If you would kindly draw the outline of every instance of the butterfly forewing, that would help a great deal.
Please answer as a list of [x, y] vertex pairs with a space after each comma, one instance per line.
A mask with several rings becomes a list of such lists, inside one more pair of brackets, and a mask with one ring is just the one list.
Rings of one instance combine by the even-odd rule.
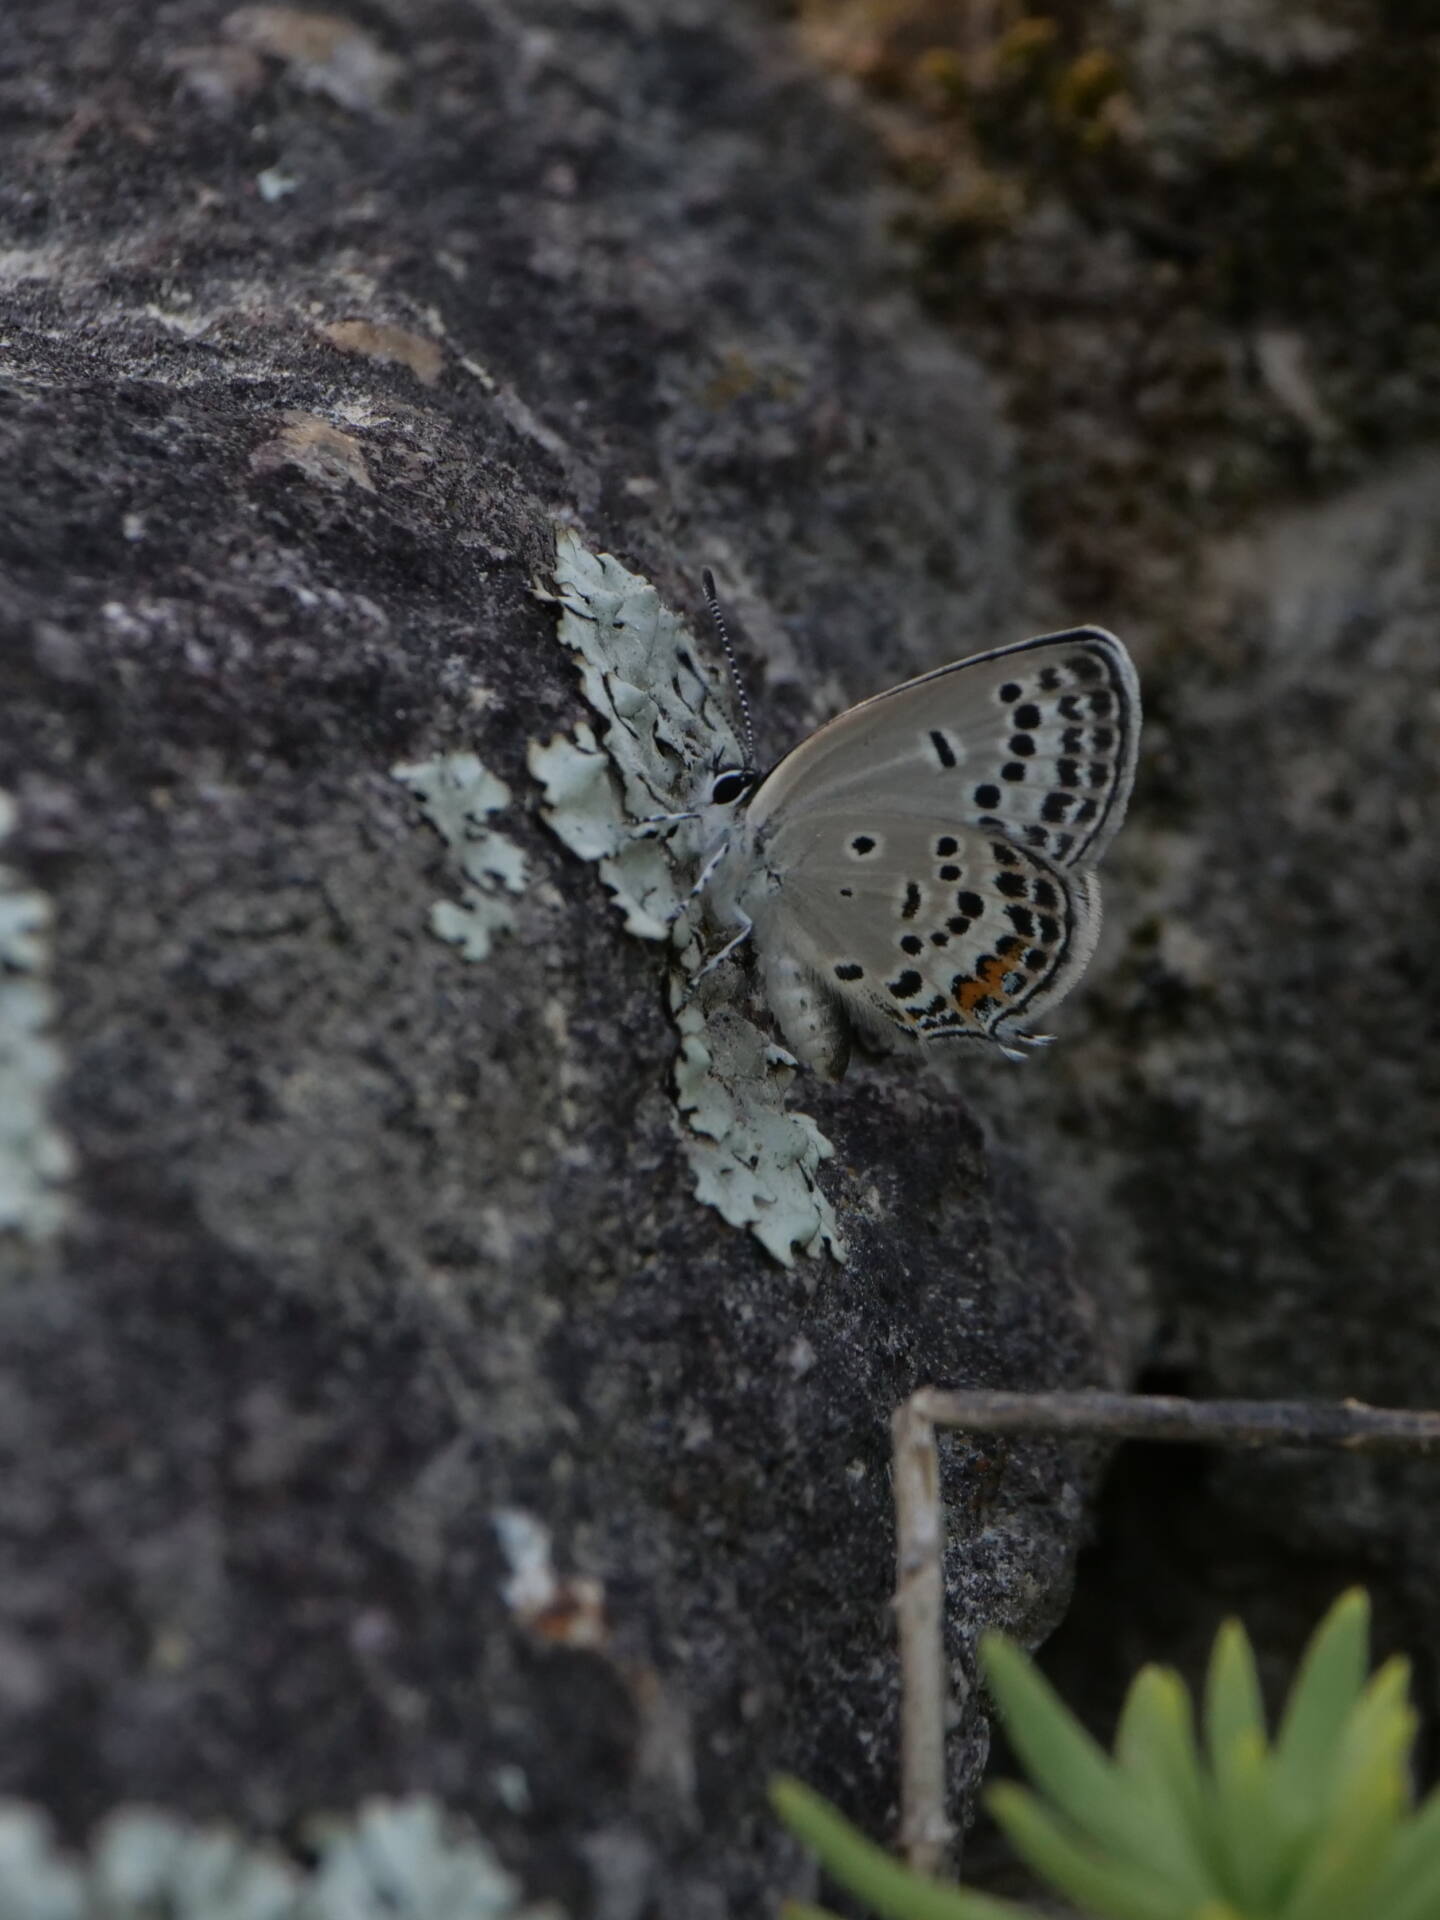
[[767, 850], [784, 879], [757, 913], [756, 930], [762, 950], [777, 949], [802, 960], [815, 980], [871, 1027], [888, 1022], [917, 1035], [985, 1037], [1023, 1029], [1076, 983], [1098, 933], [1098, 893], [1091, 875], [1062, 869], [1003, 834], [961, 821], [943, 824], [879, 802], [838, 810], [784, 812]]
[[864, 832], [864, 815], [878, 805], [941, 831], [947, 821], [1002, 835], [1060, 867], [1093, 865], [1119, 828], [1132, 784], [1139, 729], [1139, 691], [1134, 669], [1121, 643], [1102, 629], [1082, 628], [1027, 641], [952, 664], [863, 702], [824, 726], [781, 761], [756, 792], [746, 812], [754, 831], [843, 806], [853, 810], [856, 832]]

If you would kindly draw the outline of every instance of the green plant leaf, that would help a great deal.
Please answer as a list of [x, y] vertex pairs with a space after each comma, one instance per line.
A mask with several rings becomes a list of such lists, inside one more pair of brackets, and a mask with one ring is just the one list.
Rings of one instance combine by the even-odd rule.
[[829, 1803], [792, 1777], [780, 1776], [770, 1784], [771, 1804], [790, 1830], [814, 1851], [824, 1868], [838, 1884], [866, 1903], [885, 1920], [1036, 1920], [1026, 1909], [917, 1875], [861, 1834]]
[[1023, 1860], [1087, 1912], [1105, 1916], [1107, 1920], [1191, 1920], [1197, 1903], [1187, 1892], [1168, 1883], [1163, 1876], [1132, 1861], [1106, 1857], [1059, 1820], [1028, 1791], [1008, 1782], [992, 1789], [985, 1798], [992, 1813]]
[[1237, 1620], [1226, 1620], [1218, 1631], [1207, 1674], [1204, 1711], [1206, 1744], [1212, 1768], [1217, 1768], [1235, 1740], [1244, 1734], [1258, 1734], [1263, 1746], [1266, 1736], [1263, 1704], [1251, 1645], [1242, 1625]]
[[1161, 1875], [1166, 1870], [1167, 1850], [1164, 1839], [1156, 1833], [1148, 1805], [1138, 1800], [1132, 1783], [1079, 1724], [1024, 1653], [994, 1632], [979, 1642], [984, 1675], [998, 1703], [1008, 1733], [1032, 1780], [1070, 1821], [1105, 1853], [1118, 1855]]
[[1132, 1682], [1120, 1718], [1115, 1742], [1117, 1762], [1148, 1807], [1156, 1844], [1151, 1862], [1198, 1901], [1220, 1891], [1213, 1844], [1209, 1802], [1200, 1769], [1190, 1697], [1177, 1673], [1149, 1665]]
[[1345, 1722], [1359, 1699], [1368, 1667], [1370, 1601], [1362, 1589], [1350, 1589], [1336, 1601], [1315, 1632], [1304, 1655], [1281, 1722], [1275, 1750], [1279, 1772], [1300, 1805], [1313, 1805], [1323, 1792], [1333, 1766]]
[[1402, 1823], [1387, 1854], [1375, 1891], [1373, 1911], [1389, 1920], [1435, 1920], [1440, 1914], [1440, 1790], [1432, 1794], [1410, 1820]]
[[1382, 1759], [1369, 1773], [1355, 1777], [1331, 1820], [1317, 1833], [1317, 1843], [1305, 1863], [1292, 1895], [1280, 1910], [1282, 1920], [1349, 1920], [1356, 1914], [1374, 1915], [1376, 1920], [1389, 1920], [1373, 1903], [1373, 1893], [1380, 1866], [1404, 1808], [1406, 1788], [1403, 1768], [1395, 1759]]
[[1395, 1658], [1374, 1675], [1346, 1720], [1330, 1762], [1325, 1798], [1317, 1807], [1312, 1846], [1300, 1867], [1291, 1896], [1283, 1911], [1289, 1920], [1347, 1920], [1352, 1913], [1384, 1911], [1374, 1907], [1375, 1883], [1409, 1800], [1407, 1764], [1417, 1720], [1408, 1700], [1409, 1663]]
[[1328, 1786], [1328, 1801], [1337, 1810], [1343, 1810], [1356, 1785], [1390, 1768], [1400, 1775], [1416, 1733], [1417, 1717], [1409, 1702], [1410, 1663], [1400, 1657], [1393, 1657], [1372, 1678], [1341, 1730], [1332, 1761]]
[[1215, 1813], [1215, 1850], [1225, 1891], [1255, 1913], [1268, 1913], [1292, 1882], [1296, 1860], [1304, 1853], [1308, 1833], [1305, 1811], [1286, 1790], [1270, 1760], [1264, 1709], [1251, 1642], [1239, 1621], [1228, 1620], [1218, 1630], [1207, 1673], [1204, 1709], [1206, 1745], [1210, 1765], [1209, 1786]]
[[1235, 1733], [1221, 1752], [1214, 1772], [1217, 1852], [1223, 1864], [1221, 1878], [1225, 1893], [1249, 1916], [1271, 1915], [1293, 1882], [1297, 1861], [1304, 1856], [1311, 1827], [1282, 1792], [1261, 1728], [1252, 1725]]
[[[1112, 1759], [1085, 1733], [1023, 1653], [993, 1634], [981, 1642], [982, 1665], [1018, 1752], [1039, 1792], [1001, 1784], [986, 1796], [998, 1823], [1026, 1863], [1095, 1920], [1440, 1920], [1440, 1791], [1412, 1816], [1408, 1766], [1416, 1728], [1408, 1663], [1393, 1658], [1367, 1681], [1368, 1602], [1358, 1590], [1341, 1597], [1311, 1639], [1273, 1747], [1268, 1742], [1251, 1644], [1236, 1622], [1218, 1633], [1207, 1677], [1204, 1713], [1207, 1768], [1197, 1746], [1191, 1701], [1178, 1675], [1155, 1666], [1141, 1670], [1126, 1696]], [[1022, 1908], [918, 1878], [874, 1847], [824, 1803], [791, 1782], [779, 1782], [774, 1799], [794, 1831], [810, 1842], [834, 1877], [888, 1920], [1036, 1920]], [[819, 1909], [796, 1907], [791, 1920], [834, 1920]]]

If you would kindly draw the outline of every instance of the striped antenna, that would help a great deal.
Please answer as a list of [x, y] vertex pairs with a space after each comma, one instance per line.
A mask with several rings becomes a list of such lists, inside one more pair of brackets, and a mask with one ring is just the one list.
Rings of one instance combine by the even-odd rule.
[[746, 767], [753, 768], [756, 763], [756, 743], [750, 707], [736, 657], [719, 602], [713, 573], [707, 567], [702, 574], [703, 587], [710, 615], [723, 649], [738, 700], [746, 737]]

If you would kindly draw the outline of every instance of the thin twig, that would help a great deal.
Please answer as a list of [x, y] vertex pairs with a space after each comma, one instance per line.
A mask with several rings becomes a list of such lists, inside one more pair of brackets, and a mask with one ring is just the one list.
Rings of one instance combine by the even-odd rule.
[[900, 1841], [907, 1862], [914, 1870], [933, 1875], [942, 1864], [953, 1829], [946, 1815], [944, 1751], [947, 1697], [942, 1621], [943, 1595], [943, 1522], [939, 1486], [939, 1466], [934, 1427], [918, 1406], [919, 1394], [898, 1408], [892, 1418], [893, 1489], [896, 1517], [897, 1576], [895, 1601], [901, 1668], [902, 1819]]
[[944, 1748], [948, 1696], [943, 1637], [943, 1518], [935, 1428], [942, 1426], [989, 1434], [1079, 1436], [1110, 1440], [1137, 1439], [1235, 1447], [1331, 1447], [1357, 1452], [1440, 1453], [1440, 1412], [1373, 1408], [1356, 1401], [1317, 1403], [1265, 1401], [1194, 1401], [1172, 1396], [1141, 1396], [1095, 1391], [1030, 1393], [930, 1388], [919, 1389], [892, 1417], [897, 1549], [896, 1611], [901, 1673], [901, 1846], [910, 1867], [933, 1876], [943, 1863], [952, 1828], [946, 1818]]
[[1373, 1408], [1358, 1402], [1194, 1401], [1172, 1396], [1136, 1396], [1095, 1391], [1035, 1393], [924, 1388], [913, 1397], [925, 1417], [939, 1425], [978, 1433], [1074, 1435], [1198, 1443], [1229, 1447], [1335, 1447], [1358, 1452], [1402, 1451], [1423, 1454], [1440, 1450], [1440, 1412]]

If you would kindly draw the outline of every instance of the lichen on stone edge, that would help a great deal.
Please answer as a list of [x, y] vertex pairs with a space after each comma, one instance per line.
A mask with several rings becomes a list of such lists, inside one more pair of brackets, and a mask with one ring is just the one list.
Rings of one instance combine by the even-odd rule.
[[797, 1069], [795, 1060], [732, 1005], [722, 969], [697, 982], [701, 945], [685, 907], [700, 850], [686, 821], [661, 834], [644, 823], [685, 810], [695, 767], [743, 764], [744, 755], [726, 707], [726, 681], [702, 657], [684, 626], [651, 585], [608, 554], [592, 554], [569, 528], [557, 532], [554, 599], [559, 607], [558, 638], [577, 660], [584, 695], [598, 722], [529, 746], [527, 763], [544, 790], [543, 819], [570, 850], [596, 866], [631, 934], [671, 945], [674, 956], [670, 1000], [682, 1037], [674, 1087], [684, 1146], [698, 1198], [733, 1226], [750, 1231], [776, 1260], [789, 1267], [798, 1253], [846, 1258], [834, 1209], [818, 1183], [818, 1168], [834, 1151], [812, 1118], [784, 1104]]
[[529, 883], [524, 851], [506, 836], [486, 824], [489, 815], [509, 805], [509, 788], [468, 751], [392, 768], [392, 774], [415, 794], [425, 815], [447, 845], [460, 891], [459, 900], [438, 900], [430, 909], [429, 924], [436, 936], [458, 947], [468, 961], [487, 959], [496, 937], [514, 928], [514, 912], [508, 896], [522, 895]]
[[[50, 982], [52, 907], [46, 896], [27, 885], [15, 869], [0, 862], [0, 1233], [14, 1233], [34, 1244], [53, 1238], [64, 1225], [69, 1211], [64, 1186], [74, 1167], [70, 1145], [50, 1118], [49, 1102], [62, 1074], [63, 1055], [52, 1033], [56, 1015], [55, 995]], [[12, 832], [18, 811], [11, 796], [0, 790], [0, 846]]]

